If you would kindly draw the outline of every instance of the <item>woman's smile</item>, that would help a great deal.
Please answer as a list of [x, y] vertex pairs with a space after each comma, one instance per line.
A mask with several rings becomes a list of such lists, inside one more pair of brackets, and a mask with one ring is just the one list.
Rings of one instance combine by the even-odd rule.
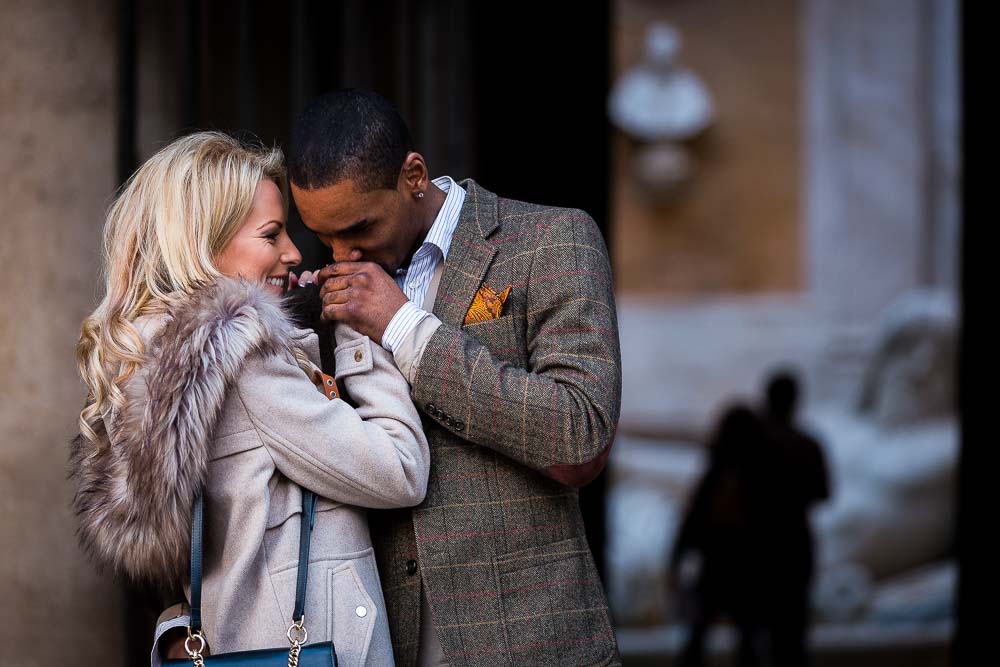
[[269, 291], [275, 293], [279, 296], [283, 294], [287, 291], [289, 275], [287, 272], [278, 276], [272, 276], [265, 279], [265, 284]]

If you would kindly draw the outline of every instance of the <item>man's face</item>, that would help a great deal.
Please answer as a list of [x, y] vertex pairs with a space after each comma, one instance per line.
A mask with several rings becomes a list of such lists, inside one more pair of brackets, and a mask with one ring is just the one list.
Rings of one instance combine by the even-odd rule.
[[335, 261], [367, 261], [377, 263], [390, 275], [410, 261], [419, 229], [417, 210], [410, 197], [405, 196], [397, 189], [380, 189], [362, 193], [353, 180], [348, 179], [323, 188], [303, 189], [292, 183], [291, 190], [298, 210], [305, 226], [315, 233], [323, 244], [330, 248]]

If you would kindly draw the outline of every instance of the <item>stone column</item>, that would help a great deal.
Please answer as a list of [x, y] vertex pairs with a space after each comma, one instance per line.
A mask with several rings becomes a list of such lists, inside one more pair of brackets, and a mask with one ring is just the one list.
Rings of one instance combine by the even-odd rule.
[[918, 286], [955, 284], [958, 218], [958, 110], [957, 9], [955, 0], [808, 0], [805, 5], [806, 173], [810, 287], [823, 313], [838, 323], [863, 324], [904, 291]]
[[94, 307], [101, 218], [116, 185], [114, 157], [114, 83], [115, 3], [108, 0], [54, 0], [46, 3], [21, 1], [0, 3], [0, 198], [0, 280], [5, 294], [0, 322], [0, 636], [0, 664], [25, 666], [61, 664], [120, 665], [123, 655], [118, 590], [106, 575], [99, 575], [78, 549], [73, 518], [68, 508], [67, 447], [85, 394], [75, 371], [74, 348], [82, 318]]
[[954, 287], [957, 281], [960, 179], [959, 114], [960, 109], [957, 13], [957, 0], [806, 0], [803, 31], [805, 100], [805, 207], [808, 290], [818, 318], [827, 322], [829, 330], [818, 373], [820, 395], [852, 403], [869, 353], [876, 318], [890, 302], [913, 288], [932, 286]]

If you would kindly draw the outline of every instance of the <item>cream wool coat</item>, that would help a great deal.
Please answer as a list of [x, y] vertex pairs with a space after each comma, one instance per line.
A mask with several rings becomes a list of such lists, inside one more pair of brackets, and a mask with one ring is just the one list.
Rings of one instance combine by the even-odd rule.
[[316, 334], [292, 327], [274, 298], [248, 284], [224, 280], [174, 306], [167, 315], [148, 316], [136, 322], [147, 348], [148, 362], [126, 383], [126, 408], [105, 419], [102, 448], [77, 437], [70, 462], [77, 488], [74, 500], [83, 545], [100, 562], [130, 577], [189, 588], [190, 512], [194, 494], [203, 479], [206, 490], [206, 543], [203, 594], [204, 630], [214, 653], [288, 646], [285, 633], [293, 613], [302, 486], [320, 495], [312, 537], [305, 618], [310, 643], [333, 639], [340, 665], [386, 665], [394, 662], [386, 613], [364, 508], [412, 507], [424, 498], [429, 468], [428, 445], [406, 383], [386, 351], [342, 324], [336, 328], [338, 377], [357, 409], [340, 399], [330, 400], [315, 387], [292, 354], [293, 346], [303, 350], [315, 366], [321, 362]]

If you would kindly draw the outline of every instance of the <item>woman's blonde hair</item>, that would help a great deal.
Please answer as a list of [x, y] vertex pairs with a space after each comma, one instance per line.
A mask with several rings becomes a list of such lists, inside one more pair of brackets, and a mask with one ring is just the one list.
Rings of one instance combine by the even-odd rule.
[[88, 389], [87, 402], [78, 419], [82, 435], [98, 444], [97, 428], [102, 416], [124, 404], [123, 383], [144, 359], [142, 341], [132, 322], [141, 315], [165, 310], [173, 300], [221, 277], [213, 260], [237, 232], [250, 213], [257, 185], [264, 179], [276, 182], [287, 210], [287, 182], [281, 149], [243, 142], [221, 132], [199, 132], [175, 140], [152, 156], [132, 175], [108, 210], [103, 235], [101, 276], [104, 286], [103, 298], [92, 314], [84, 320], [76, 351], [79, 371]]

